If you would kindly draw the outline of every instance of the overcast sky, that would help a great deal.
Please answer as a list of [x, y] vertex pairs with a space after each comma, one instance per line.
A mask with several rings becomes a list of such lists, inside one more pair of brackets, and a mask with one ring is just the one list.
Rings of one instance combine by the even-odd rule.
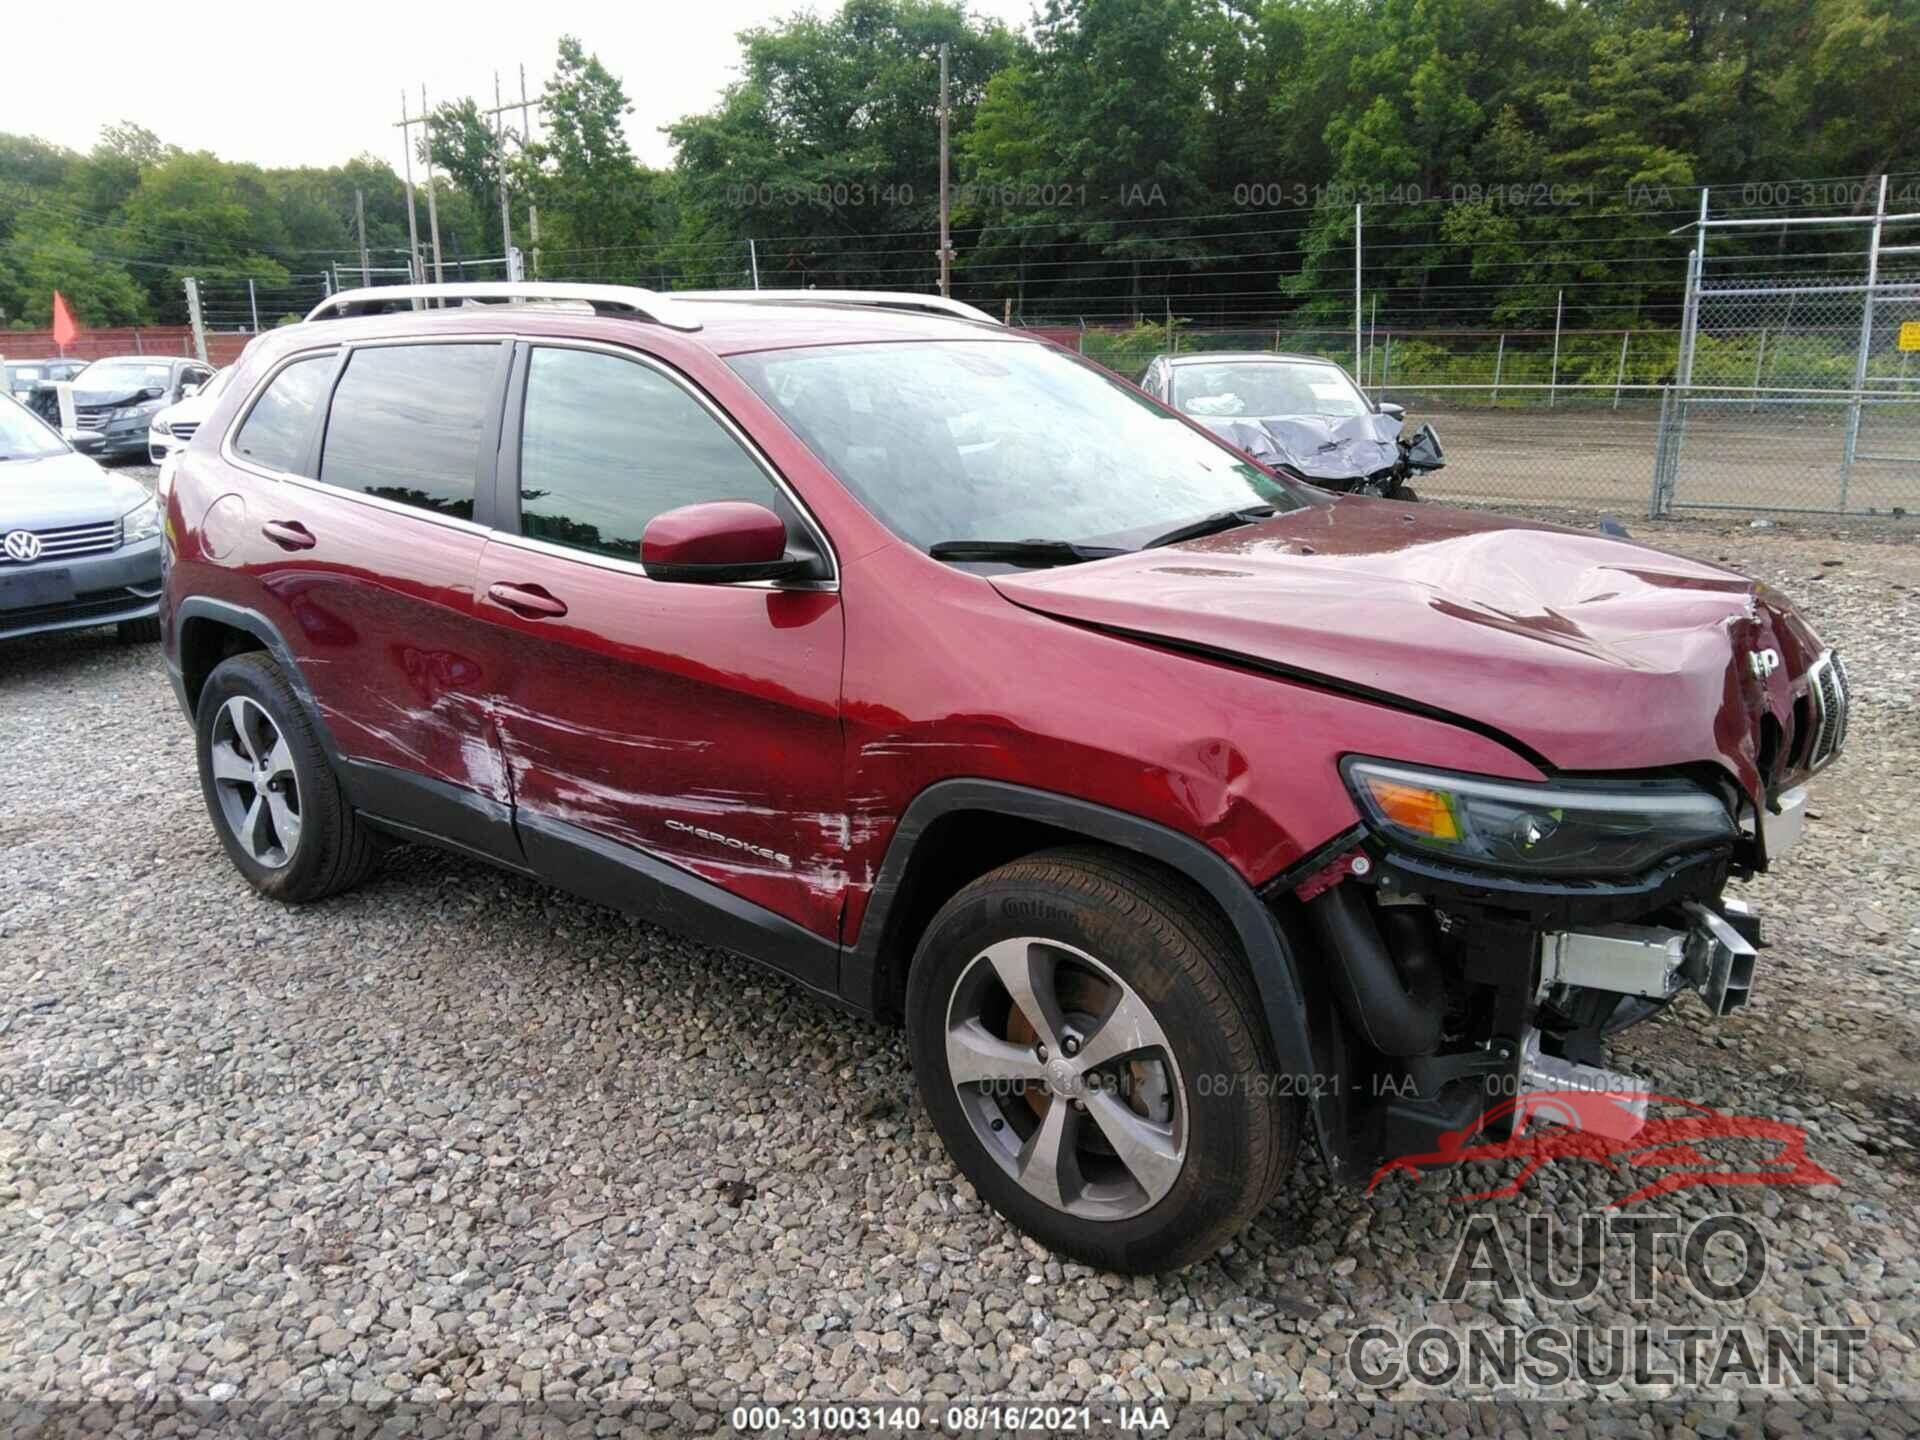
[[[415, 108], [423, 82], [432, 101], [470, 93], [491, 100], [495, 68], [508, 95], [518, 96], [518, 65], [526, 64], [529, 93], [536, 94], [551, 69], [560, 34], [574, 33], [622, 80], [633, 107], [626, 129], [636, 155], [657, 167], [672, 158], [660, 125], [711, 106], [738, 74], [736, 32], [806, 9], [829, 14], [832, 0], [630, 0], [626, 3], [396, 3], [392, 0], [332, 0], [320, 5], [209, 3], [159, 7], [116, 0], [82, 6], [23, 0], [6, 6], [5, 48], [12, 57], [0, 86], [0, 132], [35, 134], [81, 151], [91, 147], [103, 125], [133, 119], [172, 144], [264, 165], [334, 164], [368, 151], [400, 169], [402, 152], [396, 128], [403, 88]], [[1020, 25], [1030, 19], [1034, 0], [967, 0], [970, 11]]]

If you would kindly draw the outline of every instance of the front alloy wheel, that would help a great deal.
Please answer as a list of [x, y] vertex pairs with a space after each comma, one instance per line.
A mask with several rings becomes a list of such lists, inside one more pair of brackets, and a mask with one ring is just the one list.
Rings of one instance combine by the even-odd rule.
[[906, 1004], [909, 1045], [919, 1091], [955, 1163], [986, 1202], [1051, 1249], [1107, 1269], [1142, 1273], [1185, 1265], [1215, 1252], [1265, 1204], [1290, 1169], [1299, 1130], [1300, 1101], [1270, 1081], [1277, 1068], [1251, 975], [1232, 929], [1208, 899], [1176, 875], [1120, 852], [1075, 848], [1043, 852], [995, 869], [955, 894], [930, 922], [912, 959]]
[[988, 945], [964, 971], [950, 1001], [945, 1043], [949, 1077], [977, 1140], [1027, 1192], [1054, 1208], [1090, 1220], [1122, 1219], [1153, 1207], [1170, 1191], [1186, 1160], [1186, 1127], [1178, 1067], [1163, 1030], [1142, 998], [1105, 963], [1070, 945], [1040, 936], [1021, 936]]

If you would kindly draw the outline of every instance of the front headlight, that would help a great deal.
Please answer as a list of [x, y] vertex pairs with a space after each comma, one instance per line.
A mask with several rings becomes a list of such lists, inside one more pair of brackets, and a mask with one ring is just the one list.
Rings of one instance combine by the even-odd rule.
[[1342, 764], [1346, 780], [1371, 827], [1385, 838], [1464, 866], [1536, 873], [1614, 876], [1642, 873], [1669, 855], [1734, 841], [1737, 824], [1719, 797], [1691, 782], [1662, 780], [1520, 782], [1426, 770], [1352, 757]]
[[128, 544], [156, 536], [160, 531], [160, 512], [156, 499], [148, 498], [122, 517], [122, 543]]

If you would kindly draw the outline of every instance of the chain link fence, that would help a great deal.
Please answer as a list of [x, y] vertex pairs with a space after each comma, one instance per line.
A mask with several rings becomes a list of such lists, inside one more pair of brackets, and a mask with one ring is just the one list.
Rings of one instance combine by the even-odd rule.
[[1889, 215], [1882, 181], [1874, 214], [1800, 219], [1835, 235], [1839, 246], [1865, 244], [1815, 255], [1798, 268], [1763, 267], [1748, 257], [1714, 255], [1715, 233], [1758, 222], [1712, 218], [1703, 199], [1689, 269], [1688, 301], [1675, 383], [1663, 401], [1650, 511], [1657, 516], [1692, 510], [1752, 510], [1895, 517], [1920, 514], [1920, 341], [1920, 245], [1889, 243], [1889, 236], [1914, 235], [1920, 214]]
[[[1569, 329], [1555, 328], [1449, 329], [1384, 325], [1372, 314], [1357, 328], [1192, 324], [1168, 303], [1164, 315], [1130, 324], [1030, 326], [1135, 382], [1157, 355], [1241, 351], [1310, 354], [1342, 365], [1375, 399], [1405, 406], [1408, 429], [1432, 423], [1445, 449], [1446, 467], [1421, 479], [1420, 492], [1435, 500], [1531, 509], [1566, 508], [1668, 516], [1685, 511], [1782, 511], [1891, 517], [1920, 514], [1920, 244], [1892, 244], [1882, 236], [1920, 238], [1920, 215], [1887, 215], [1883, 191], [1878, 215], [1714, 219], [1703, 196], [1687, 271], [1682, 323], [1670, 328]], [[408, 281], [407, 267], [343, 264], [269, 288], [243, 279], [201, 282], [208, 329], [246, 335], [285, 323], [339, 288]], [[1711, 246], [1721, 226], [1828, 226], [1854, 249], [1825, 246], [1766, 270], [1748, 246]], [[506, 279], [508, 259], [445, 259], [448, 281]]]
[[1446, 451], [1447, 467], [1422, 479], [1419, 489], [1432, 499], [1509, 507], [1631, 511], [1666, 517], [1685, 511], [1759, 511], [1897, 518], [1920, 514], [1920, 245], [1883, 244], [1882, 235], [1920, 218], [1885, 214], [1795, 220], [1841, 230], [1873, 225], [1864, 247], [1812, 254], [1798, 272], [1760, 272], [1749, 254], [1704, 259], [1713, 226], [1778, 222], [1715, 221], [1702, 208], [1681, 326], [1662, 330], [1408, 330], [1367, 325], [1357, 340], [1353, 331], [1191, 327], [1176, 315], [1130, 327], [1055, 327], [1044, 332], [1132, 381], [1159, 355], [1227, 351], [1303, 353], [1340, 363], [1377, 399], [1405, 406], [1408, 425], [1433, 424]]

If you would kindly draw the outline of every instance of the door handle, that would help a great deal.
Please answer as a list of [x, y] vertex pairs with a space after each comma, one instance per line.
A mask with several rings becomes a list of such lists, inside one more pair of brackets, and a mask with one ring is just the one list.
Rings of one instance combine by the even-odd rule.
[[290, 551], [313, 549], [317, 542], [314, 536], [302, 525], [297, 522], [268, 521], [261, 526], [263, 535], [281, 548]]
[[491, 585], [487, 591], [487, 598], [499, 605], [527, 618], [557, 618], [569, 613], [566, 604], [537, 585], [519, 585], [502, 582]]

